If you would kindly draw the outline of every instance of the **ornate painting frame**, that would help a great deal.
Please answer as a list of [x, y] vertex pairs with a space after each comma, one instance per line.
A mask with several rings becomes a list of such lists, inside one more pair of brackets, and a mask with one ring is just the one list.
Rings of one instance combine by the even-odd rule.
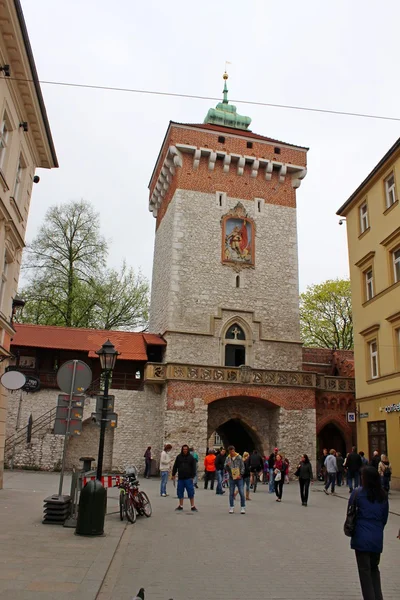
[[223, 264], [227, 264], [233, 266], [235, 270], [239, 270], [245, 267], [255, 267], [255, 224], [252, 218], [247, 215], [243, 205], [239, 202], [236, 206], [221, 218], [222, 237], [221, 260]]

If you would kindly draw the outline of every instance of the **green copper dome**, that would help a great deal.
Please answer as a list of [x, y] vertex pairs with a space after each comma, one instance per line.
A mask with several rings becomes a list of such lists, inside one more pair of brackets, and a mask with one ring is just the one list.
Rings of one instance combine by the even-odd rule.
[[227, 81], [228, 77], [226, 71], [223, 76], [224, 80], [223, 101], [218, 103], [215, 108], [210, 108], [205, 118], [204, 123], [209, 124], [220, 125], [244, 130], [248, 129], [251, 122], [251, 118], [246, 116], [239, 115], [237, 112], [236, 106], [229, 104], [228, 99]]

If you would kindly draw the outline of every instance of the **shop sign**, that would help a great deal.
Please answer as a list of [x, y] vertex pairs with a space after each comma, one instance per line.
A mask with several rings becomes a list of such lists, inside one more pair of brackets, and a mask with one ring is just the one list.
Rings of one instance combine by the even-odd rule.
[[347, 415], [347, 419], [349, 423], [355, 423], [356, 421], [356, 414], [353, 412], [348, 412]]
[[384, 408], [385, 412], [388, 413], [396, 412], [400, 412], [400, 402], [397, 404], [392, 404], [385, 407]]
[[369, 417], [369, 413], [367, 412], [362, 412], [364, 413], [360, 413], [359, 417], [361, 418], [359, 419], [363, 418], [367, 418]]

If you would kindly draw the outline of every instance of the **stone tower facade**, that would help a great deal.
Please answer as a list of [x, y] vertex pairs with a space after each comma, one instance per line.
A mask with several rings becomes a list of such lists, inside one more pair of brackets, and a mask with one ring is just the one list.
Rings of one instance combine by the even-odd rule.
[[[256, 368], [297, 370], [301, 368], [301, 347], [299, 331], [297, 236], [296, 225], [296, 190], [306, 173], [306, 149], [287, 144], [243, 130], [207, 123], [200, 125], [183, 125], [171, 121], [150, 184], [150, 208], [157, 220], [150, 318], [150, 330], [164, 335], [167, 342], [166, 361], [189, 362], [201, 365], [225, 365], [226, 333], [231, 323], [238, 323], [243, 330], [245, 350], [243, 364]], [[240, 244], [232, 233], [235, 226], [241, 229], [244, 223], [247, 233], [247, 246], [241, 254]]]
[[286, 446], [286, 452], [298, 455], [305, 451], [315, 455], [315, 393], [311, 375], [302, 372], [302, 350], [299, 332], [297, 233], [296, 228], [296, 191], [306, 174], [306, 148], [289, 144], [256, 134], [249, 130], [250, 119], [237, 114], [236, 108], [228, 103], [225, 76], [224, 101], [209, 111], [203, 124], [170, 123], [150, 181], [150, 209], [156, 219], [156, 233], [152, 288], [150, 330], [163, 336], [167, 343], [163, 367], [147, 365], [147, 381], [159, 381], [164, 409], [164, 440], [178, 445], [186, 441], [201, 448], [212, 445], [216, 432], [225, 443], [235, 443], [241, 451], [255, 447], [264, 452], [277, 444]]

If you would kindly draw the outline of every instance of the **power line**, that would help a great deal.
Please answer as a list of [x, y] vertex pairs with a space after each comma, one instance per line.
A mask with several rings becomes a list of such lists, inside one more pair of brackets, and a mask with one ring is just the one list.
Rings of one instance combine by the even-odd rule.
[[[217, 97], [159, 91], [109, 86], [84, 84], [69, 82], [39, 80], [39, 84], [87, 89], [109, 91], [151, 95], [191, 99], [214, 101], [221, 101], [221, 98]], [[400, 117], [392, 117], [388, 116], [326, 109], [300, 106], [270, 103], [239, 99], [230, 99], [231, 102], [256, 106], [293, 110], [354, 117], [400, 122]], [[16, 81], [34, 83], [33, 79], [10, 77], [6, 78]]]

